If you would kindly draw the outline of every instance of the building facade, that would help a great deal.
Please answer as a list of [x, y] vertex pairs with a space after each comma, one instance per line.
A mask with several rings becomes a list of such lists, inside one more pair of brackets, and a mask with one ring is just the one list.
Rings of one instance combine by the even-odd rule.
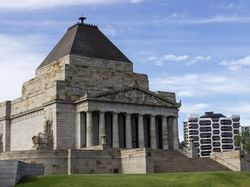
[[178, 130], [178, 111], [181, 104], [176, 101], [175, 93], [162, 91], [154, 92], [150, 91], [147, 75], [133, 72], [133, 63], [99, 30], [97, 26], [84, 23], [84, 18], [81, 18], [81, 22], [74, 25], [68, 29], [66, 33], [37, 69], [35, 77], [23, 84], [21, 97], [12, 101], [7, 101], [0, 103], [0, 152], [4, 155], [0, 159], [12, 158], [19, 159], [14, 153], [20, 152], [19, 157], [25, 160], [25, 152], [37, 151], [34, 155], [43, 150], [60, 151], [77, 150], [81, 151], [98, 150], [101, 145], [113, 149], [123, 149], [144, 148], [168, 150], [175, 150], [179, 149]]
[[250, 126], [241, 126], [241, 132], [249, 132], [250, 134]]
[[240, 123], [240, 117], [236, 115], [229, 117], [224, 116], [224, 115], [211, 112], [207, 112], [201, 116], [194, 115], [190, 115], [184, 123], [184, 142], [187, 147], [190, 147], [192, 142], [192, 145], [197, 148], [197, 153], [199, 157], [209, 157], [212, 152], [221, 152], [230, 151], [238, 149], [234, 144], [234, 136], [239, 135]]

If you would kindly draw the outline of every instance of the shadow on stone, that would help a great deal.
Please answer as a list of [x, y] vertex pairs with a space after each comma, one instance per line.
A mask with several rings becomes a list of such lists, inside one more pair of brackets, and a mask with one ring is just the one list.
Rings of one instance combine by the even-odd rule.
[[39, 177], [32, 176], [34, 177], [25, 177], [17, 184], [21, 184], [19, 183], [23, 184], [34, 183], [38, 181], [39, 179]]

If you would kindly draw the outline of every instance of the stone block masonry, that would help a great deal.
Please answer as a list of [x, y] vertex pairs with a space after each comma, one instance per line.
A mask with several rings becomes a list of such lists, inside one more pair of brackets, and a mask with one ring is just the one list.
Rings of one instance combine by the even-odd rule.
[[44, 175], [44, 168], [43, 164], [34, 164], [30, 163], [30, 164], [15, 160], [0, 160], [0, 187], [8, 187], [13, 186], [19, 182], [24, 176], [39, 176]]
[[0, 153], [0, 160], [14, 160], [19, 159], [26, 163], [40, 163], [44, 165], [44, 174], [46, 175], [77, 174], [89, 174], [93, 173], [97, 174], [106, 173], [142, 173], [165, 172], [197, 171], [218, 171], [229, 170], [226, 168], [208, 158], [204, 159], [199, 158], [195, 159], [188, 158], [177, 151], [159, 150], [141, 148], [133, 149], [119, 149], [103, 148], [99, 150], [76, 150], [54, 151], [22, 151], [7, 153]]
[[63, 37], [36, 70], [36, 76], [23, 84], [21, 97], [11, 101], [0, 103], [0, 160], [20, 160], [30, 163], [42, 163], [45, 167], [45, 174], [88, 173], [143, 173], [154, 172], [153, 162], [146, 151], [147, 149], [164, 150], [179, 150], [177, 118], [181, 102], [176, 101], [175, 93], [165, 92], [166, 91], [153, 92], [149, 90], [149, 83], [147, 74], [133, 72], [133, 63], [95, 26], [86, 24], [82, 22], [69, 28]]

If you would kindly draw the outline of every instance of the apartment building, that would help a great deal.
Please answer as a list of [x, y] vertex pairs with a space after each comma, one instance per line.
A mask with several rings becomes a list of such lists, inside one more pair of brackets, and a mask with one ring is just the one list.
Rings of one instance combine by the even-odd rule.
[[239, 135], [240, 123], [240, 115], [233, 115], [229, 117], [219, 113], [209, 112], [205, 112], [205, 114], [201, 116], [195, 115], [189, 115], [187, 119], [184, 123], [184, 142], [186, 146], [190, 146], [191, 142], [193, 142], [193, 146], [197, 148], [197, 153], [199, 157], [209, 157], [211, 152], [222, 152], [234, 150], [240, 148], [234, 145], [234, 136]]

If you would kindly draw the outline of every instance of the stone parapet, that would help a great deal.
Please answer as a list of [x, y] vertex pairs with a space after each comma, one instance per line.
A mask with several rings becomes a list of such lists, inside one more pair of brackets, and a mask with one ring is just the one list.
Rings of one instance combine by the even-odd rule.
[[11, 111], [11, 101], [4, 101], [6, 102], [1, 102], [0, 105], [0, 121], [10, 117]]
[[241, 160], [240, 151], [229, 151], [227, 152], [215, 152], [211, 153], [210, 158], [217, 162], [234, 171], [241, 171]]
[[206, 171], [222, 171], [228, 169], [208, 158], [204, 159], [197, 158], [193, 160], [176, 151], [169, 151], [140, 148], [137, 149], [115, 149], [93, 150], [77, 150], [55, 151], [44, 151], [40, 150], [34, 151], [23, 151], [0, 153], [0, 160], [20, 160], [27, 163], [36, 163], [43, 164], [45, 168], [45, 175], [62, 174], [78, 174], [101, 173], [146, 173], [161, 172]]

